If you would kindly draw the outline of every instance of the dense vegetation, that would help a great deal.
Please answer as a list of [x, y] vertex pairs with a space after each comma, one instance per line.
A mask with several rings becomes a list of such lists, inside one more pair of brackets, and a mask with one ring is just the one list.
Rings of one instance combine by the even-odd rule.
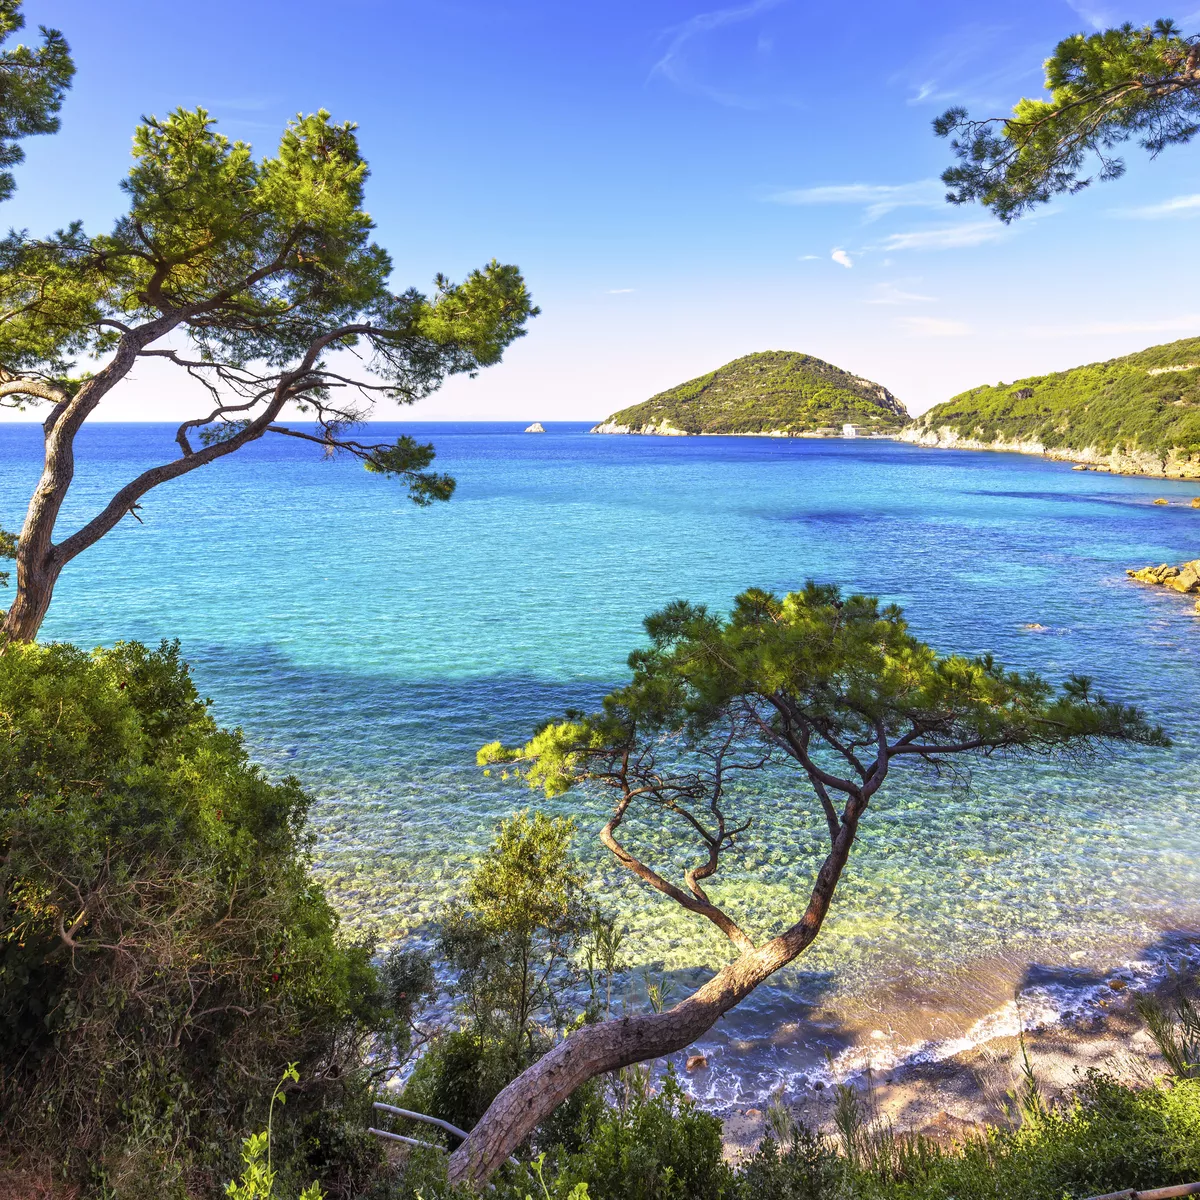
[[647, 425], [666, 426], [692, 434], [724, 434], [782, 432], [800, 434], [826, 429], [840, 433], [843, 423], [860, 424], [872, 432], [892, 432], [908, 417], [903, 405], [880, 385], [861, 379], [817, 358], [797, 352], [773, 351], [748, 355], [612, 415], [607, 421], [639, 430]]
[[1104, 455], [1117, 451], [1142, 451], [1166, 458], [1173, 450], [1181, 454], [1200, 454], [1200, 337], [1153, 347], [1124, 357], [1043, 376], [975, 388], [929, 410], [915, 425], [932, 431], [947, 426], [963, 437], [985, 441], [1037, 441], [1049, 449], [1094, 450]]
[[[372, 1044], [390, 1054], [405, 1048], [412, 985], [394, 961], [382, 973], [372, 966], [373, 947], [342, 940], [333, 910], [308, 872], [307, 798], [293, 779], [272, 784], [248, 760], [240, 736], [216, 726], [173, 645], [154, 651], [129, 643], [89, 655], [67, 645], [9, 646], [0, 657], [0, 1114], [5, 1151], [123, 1197], [210, 1194], [230, 1175], [241, 1133], [258, 1126], [283, 1067], [295, 1062], [301, 1078], [276, 1141], [305, 1146], [305, 1157], [317, 1160], [349, 1136], [332, 1104], [352, 1106], [365, 1096], [364, 1053]], [[367, 1161], [381, 1156], [370, 1138], [360, 1133]]]
[[[307, 799], [294, 780], [271, 782], [249, 762], [239, 734], [217, 727], [174, 646], [122, 645], [88, 654], [66, 645], [9, 646], [0, 657], [0, 1122], [4, 1130], [0, 1190], [57, 1175], [80, 1196], [179, 1200], [223, 1195], [256, 1199], [433, 1200], [471, 1195], [448, 1185], [444, 1149], [389, 1158], [368, 1130], [379, 1079], [410, 1050], [413, 1008], [431, 991], [430, 964], [408, 952], [373, 961], [373, 947], [343, 940], [329, 904], [308, 873]], [[1026, 1104], [1024, 1124], [952, 1152], [872, 1126], [869, 1103], [846, 1089], [837, 1138], [818, 1138], [780, 1108], [771, 1114], [774, 1137], [738, 1167], [723, 1160], [720, 1120], [692, 1106], [671, 1078], [657, 1081], [651, 1067], [625, 1068], [581, 1088], [517, 1149], [522, 1163], [496, 1175], [495, 1200], [772, 1200], [1081, 1197], [1118, 1186], [1169, 1183], [1200, 1174], [1200, 1081], [1195, 1080], [1195, 1020], [1191, 1008], [1153, 1013], [1156, 1038], [1178, 1050], [1175, 1086], [1132, 1092], [1096, 1078], [1061, 1112]], [[612, 1010], [614, 972], [620, 971], [620, 935], [588, 903], [567, 822], [533, 813], [505, 820], [458, 901], [444, 912], [436, 947], [458, 1004], [453, 1026], [431, 1041], [404, 1099], [471, 1128], [499, 1089], [571, 1029], [603, 1021]], [[404, 1131], [451, 1148], [456, 1139], [424, 1125]], [[274, 1106], [268, 1138], [267, 1106], [282, 1074], [288, 1104]]]

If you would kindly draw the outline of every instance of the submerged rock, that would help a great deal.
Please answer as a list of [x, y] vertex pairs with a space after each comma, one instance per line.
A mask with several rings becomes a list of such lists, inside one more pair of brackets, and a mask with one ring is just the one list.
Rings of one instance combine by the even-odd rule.
[[709, 1064], [705, 1055], [701, 1053], [697, 1053], [688, 1056], [685, 1065], [685, 1069], [689, 1072], [706, 1069]]

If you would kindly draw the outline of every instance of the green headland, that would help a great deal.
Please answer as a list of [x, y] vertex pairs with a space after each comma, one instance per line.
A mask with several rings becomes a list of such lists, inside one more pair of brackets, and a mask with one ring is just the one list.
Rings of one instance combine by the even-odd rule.
[[904, 406], [885, 388], [808, 354], [788, 351], [767, 351], [741, 357], [715, 370], [660, 393], [639, 404], [617, 411], [591, 431], [609, 433], [810, 436], [841, 434], [844, 424], [855, 424], [865, 434], [890, 434], [898, 432], [909, 418]]
[[1018, 450], [1072, 460], [1117, 472], [1200, 478], [1200, 338], [1188, 338], [1103, 362], [1005, 384], [976, 387], [930, 409], [901, 434], [907, 440], [935, 446]]

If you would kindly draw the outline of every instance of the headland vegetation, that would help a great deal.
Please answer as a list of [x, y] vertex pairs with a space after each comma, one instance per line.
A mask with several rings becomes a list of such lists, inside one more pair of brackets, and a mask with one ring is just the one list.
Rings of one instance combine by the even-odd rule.
[[1200, 338], [1188, 338], [1117, 358], [1047, 375], [1018, 379], [1011, 383], [976, 387], [930, 409], [898, 434], [902, 439], [933, 447], [1003, 450], [1037, 454], [1087, 465], [1117, 474], [1138, 474], [1180, 479], [1200, 479]]
[[591, 430], [596, 433], [673, 436], [698, 435], [801, 437], [837, 437], [850, 425], [856, 436], [890, 436], [922, 446], [1038, 454], [1108, 472], [1190, 480], [1200, 478], [1200, 338], [1188, 338], [1109, 360], [1046, 375], [972, 388], [910, 420], [903, 404], [887, 389], [801, 352], [774, 351], [751, 354], [615, 413]]
[[617, 412], [593, 428], [593, 433], [635, 433], [671, 436], [688, 435], [829, 436], [840, 434], [845, 424], [860, 425], [864, 433], [879, 434], [897, 431], [908, 417], [903, 405], [885, 388], [807, 354], [790, 351], [768, 351], [748, 355]]

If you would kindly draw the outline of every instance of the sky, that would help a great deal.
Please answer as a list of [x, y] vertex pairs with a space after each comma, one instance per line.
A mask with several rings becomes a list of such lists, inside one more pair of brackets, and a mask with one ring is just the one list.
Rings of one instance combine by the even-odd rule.
[[[57, 136], [28, 139], [17, 191], [0, 220], [41, 233], [77, 218], [98, 232], [119, 215], [133, 129], [142, 115], [201, 105], [218, 117], [220, 130], [270, 154], [288, 118], [323, 107], [356, 123], [371, 170], [366, 203], [396, 264], [395, 287], [428, 287], [438, 270], [457, 278], [494, 257], [520, 266], [542, 313], [496, 368], [458, 379], [411, 408], [379, 407], [379, 420], [594, 420], [752, 351], [802, 350], [885, 385], [915, 413], [972, 386], [1068, 368], [1200, 332], [1200, 301], [1191, 264], [1200, 223], [1200, 146], [1170, 148], [1155, 160], [1128, 146], [1128, 173], [1005, 227], [977, 206], [950, 207], [937, 177], [951, 160], [930, 121], [952, 103], [979, 115], [1003, 115], [1020, 96], [1040, 93], [1042, 61], [1066, 34], [1171, 14], [1194, 33], [1200, 14], [1133, 2], [929, 0], [748, 0], [721, 8], [708, 0], [286, 0], [210, 0], [202, 6], [166, 0], [25, 0], [29, 22], [62, 28], [79, 67]], [[112, 393], [97, 416], [110, 420], [173, 420], [195, 415], [200, 399], [170, 374], [144, 372]]]

